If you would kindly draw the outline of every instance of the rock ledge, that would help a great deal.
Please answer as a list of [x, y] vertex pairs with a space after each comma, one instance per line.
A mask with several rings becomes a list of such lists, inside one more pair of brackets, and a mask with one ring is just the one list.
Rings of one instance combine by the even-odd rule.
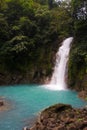
[[50, 107], [41, 112], [40, 116], [33, 127], [31, 128], [27, 128], [23, 130], [87, 130], [87, 109], [85, 108], [81, 109], [73, 108], [69, 105], [61, 104], [57, 104], [55, 105]]

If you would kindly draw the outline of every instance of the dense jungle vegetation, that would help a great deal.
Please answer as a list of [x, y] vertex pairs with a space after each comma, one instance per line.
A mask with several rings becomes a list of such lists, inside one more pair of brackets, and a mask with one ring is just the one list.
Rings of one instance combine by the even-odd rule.
[[78, 90], [87, 90], [87, 1], [85, 0], [79, 0], [77, 1], [73, 0], [72, 3], [73, 16], [74, 24], [74, 44], [72, 46], [71, 55], [70, 53], [69, 68], [69, 85], [73, 88], [77, 89]]
[[[86, 1], [82, 0], [71, 0], [71, 2], [64, 1], [46, 0], [0, 0], [0, 84], [21, 83], [38, 82], [42, 82], [44, 78], [48, 76], [48, 77], [51, 76], [55, 58], [55, 54], [62, 40], [70, 36], [74, 36], [74, 43], [72, 46], [69, 63], [69, 85], [72, 87], [78, 85], [83, 86], [87, 86], [85, 81], [87, 72], [87, 20], [87, 16], [85, 11], [80, 9], [87, 9], [87, 5]], [[83, 85], [82, 82], [86, 84]]]

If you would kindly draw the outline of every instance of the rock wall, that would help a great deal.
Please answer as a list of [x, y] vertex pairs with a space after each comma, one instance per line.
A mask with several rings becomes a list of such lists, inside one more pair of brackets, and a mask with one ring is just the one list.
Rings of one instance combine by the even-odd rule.
[[34, 83], [41, 84], [45, 82], [46, 76], [46, 72], [44, 71], [36, 71], [32, 70], [34, 71], [31, 70], [24, 73], [18, 72], [11, 73], [7, 72], [3, 73], [0, 73], [0, 85], [8, 85], [23, 84], [27, 84]]

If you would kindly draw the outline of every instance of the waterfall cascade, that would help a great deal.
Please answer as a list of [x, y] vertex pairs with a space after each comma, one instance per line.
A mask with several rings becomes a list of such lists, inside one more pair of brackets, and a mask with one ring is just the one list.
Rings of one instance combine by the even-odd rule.
[[63, 41], [61, 46], [58, 51], [56, 55], [56, 60], [54, 70], [50, 83], [50, 85], [47, 85], [48, 88], [54, 90], [65, 90], [67, 87], [65, 80], [66, 74], [66, 70], [67, 62], [69, 57], [70, 47], [72, 46], [70, 46], [73, 39], [73, 37], [69, 37], [71, 38], [68, 38]]

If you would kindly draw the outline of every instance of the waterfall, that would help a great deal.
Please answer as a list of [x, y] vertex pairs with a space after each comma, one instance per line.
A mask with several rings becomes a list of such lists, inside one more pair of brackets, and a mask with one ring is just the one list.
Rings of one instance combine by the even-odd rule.
[[50, 85], [47, 85], [49, 89], [56, 90], [65, 90], [67, 87], [65, 80], [66, 74], [66, 70], [67, 62], [69, 58], [70, 47], [72, 46], [70, 46], [73, 39], [73, 37], [70, 37], [66, 39], [62, 42], [62, 44], [59, 49], [57, 53], [56, 54], [56, 60], [54, 70], [50, 83]]

